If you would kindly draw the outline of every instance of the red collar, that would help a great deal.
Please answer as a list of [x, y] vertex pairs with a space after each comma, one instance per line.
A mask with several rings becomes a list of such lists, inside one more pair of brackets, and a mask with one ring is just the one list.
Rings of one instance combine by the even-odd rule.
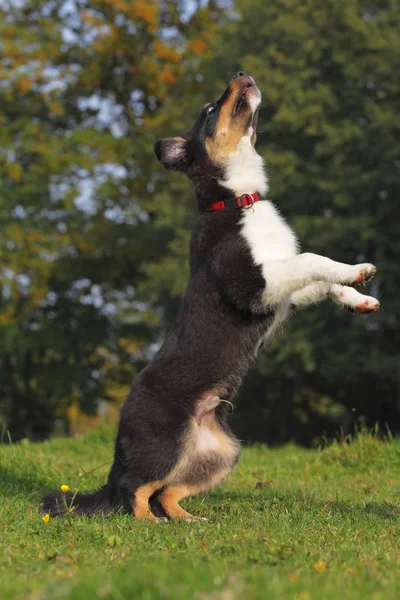
[[249, 208], [256, 202], [260, 201], [261, 199], [259, 196], [258, 192], [255, 192], [251, 194], [246, 193], [239, 197], [234, 197], [224, 200], [215, 201], [208, 205], [205, 209], [207, 211], [215, 211], [222, 210], [228, 208], [242, 208], [246, 207]]

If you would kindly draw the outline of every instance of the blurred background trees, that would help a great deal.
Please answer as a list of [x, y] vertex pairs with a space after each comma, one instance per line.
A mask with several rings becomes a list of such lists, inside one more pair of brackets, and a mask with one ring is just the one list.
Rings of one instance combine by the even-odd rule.
[[332, 0], [237, 0], [233, 2], [123, 1], [24, 0], [0, 4], [0, 419], [15, 438], [48, 436], [61, 422], [66, 431], [86, 422], [82, 414], [96, 414], [98, 420], [109, 406], [119, 407], [136, 373], [152, 356], [175, 315], [186, 284], [188, 242], [196, 209], [188, 182], [179, 175], [163, 172], [152, 153], [156, 138], [177, 134], [189, 126], [203, 103], [216, 99], [239, 67], [251, 73], [263, 92], [263, 108], [259, 118], [258, 151], [265, 157], [271, 185], [270, 196], [297, 231], [305, 249], [348, 262], [373, 261], [380, 272], [370, 291], [381, 299], [382, 310], [367, 317], [348, 314], [328, 302], [294, 317], [283, 334], [263, 352], [240, 394], [231, 424], [241, 438], [251, 441], [310, 443], [315, 436], [351, 428], [357, 417], [364, 416], [368, 423], [388, 424], [394, 433], [400, 429], [399, 321], [400, 303], [400, 206], [400, 150], [399, 13], [396, 1]]

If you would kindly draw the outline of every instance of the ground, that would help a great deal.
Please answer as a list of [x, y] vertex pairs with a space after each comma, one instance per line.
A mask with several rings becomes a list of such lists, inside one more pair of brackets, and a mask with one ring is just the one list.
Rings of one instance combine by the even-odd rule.
[[400, 440], [381, 440], [370, 434], [362, 434], [350, 444], [336, 442], [323, 450], [306, 450], [290, 445], [276, 450], [261, 446], [245, 448], [241, 460], [234, 473], [214, 492], [186, 500], [182, 505], [193, 513], [208, 518], [208, 522], [155, 524], [135, 521], [128, 515], [116, 515], [111, 517], [52, 519], [46, 524], [37, 511], [42, 492], [65, 484], [82, 491], [92, 489], [105, 482], [112, 455], [112, 432], [99, 429], [80, 440], [56, 439], [40, 444], [22, 443], [0, 446], [0, 598], [43, 600], [57, 598], [85, 599], [102, 598], [116, 600], [134, 599], [213, 600], [258, 599], [307, 600], [396, 599], [400, 588]]

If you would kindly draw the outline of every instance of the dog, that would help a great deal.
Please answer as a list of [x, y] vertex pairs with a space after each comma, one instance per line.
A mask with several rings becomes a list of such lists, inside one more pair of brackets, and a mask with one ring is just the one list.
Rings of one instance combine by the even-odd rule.
[[370, 282], [376, 271], [375, 266], [368, 263], [348, 265], [311, 253], [300, 253], [296, 236], [274, 205], [266, 199], [268, 184], [262, 157], [255, 151], [256, 131], [261, 94], [253, 78], [240, 71], [232, 79], [220, 99], [203, 107], [191, 128], [181, 136], [158, 140], [154, 151], [164, 168], [185, 173], [194, 185], [198, 209], [190, 246], [190, 277], [179, 314], [163, 345], [150, 363], [138, 376], [122, 409], [115, 446], [115, 455], [106, 486], [91, 494], [50, 493], [43, 500], [43, 512], [59, 516], [70, 510], [75, 514], [106, 514], [121, 507], [138, 519], [195, 520], [179, 503], [182, 499], [214, 488], [230, 473], [239, 459], [240, 444], [226, 423], [229, 407], [260, 348], [282, 325], [291, 312], [329, 298], [346, 309], [362, 313], [374, 312], [380, 305], [375, 298], [361, 294], [350, 286]]

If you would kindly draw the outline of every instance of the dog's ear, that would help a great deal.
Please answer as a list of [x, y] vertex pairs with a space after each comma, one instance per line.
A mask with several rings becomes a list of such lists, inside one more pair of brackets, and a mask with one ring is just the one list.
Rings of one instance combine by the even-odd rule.
[[157, 157], [166, 169], [184, 172], [187, 170], [188, 163], [187, 140], [181, 137], [174, 137], [172, 138], [165, 138], [157, 141], [154, 148]]

